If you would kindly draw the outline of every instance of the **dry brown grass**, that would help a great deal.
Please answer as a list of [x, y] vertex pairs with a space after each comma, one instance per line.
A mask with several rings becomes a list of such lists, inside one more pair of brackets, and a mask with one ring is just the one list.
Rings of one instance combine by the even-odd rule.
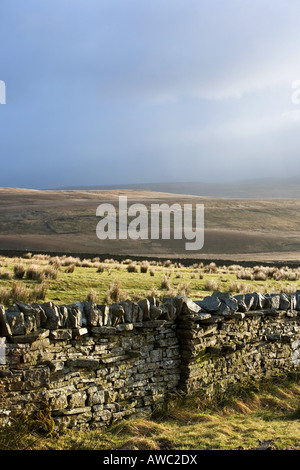
[[4, 280], [8, 280], [12, 279], [12, 273], [9, 271], [4, 271], [1, 267], [0, 270], [0, 279]]
[[97, 272], [99, 273], [103, 273], [105, 270], [105, 266], [106, 268], [105, 264], [101, 263], [97, 265]]
[[177, 290], [177, 295], [182, 296], [189, 296], [191, 292], [191, 286], [189, 282], [184, 282], [179, 284], [178, 283]]
[[248, 284], [244, 283], [240, 281], [234, 281], [229, 284], [229, 292], [244, 294], [244, 293], [251, 292], [252, 290], [252, 286]]
[[92, 288], [91, 288], [87, 295], [86, 300], [88, 301], [96, 304], [99, 303], [99, 296], [97, 292]]
[[130, 263], [129, 265], [128, 263], [127, 269], [128, 273], [136, 273], [138, 272], [138, 268], [136, 264], [134, 263]]
[[74, 273], [76, 266], [74, 263], [72, 264], [67, 265], [66, 269], [65, 270], [66, 273]]
[[168, 275], [166, 274], [165, 274], [161, 281], [161, 289], [166, 290], [170, 290], [171, 288], [171, 281]]
[[36, 264], [32, 264], [27, 268], [26, 273], [26, 279], [29, 280], [36, 280], [41, 281], [42, 279], [42, 273], [40, 267], [40, 265]]
[[22, 279], [24, 277], [26, 270], [25, 266], [23, 264], [19, 264], [14, 266], [14, 277], [17, 279]]
[[220, 290], [221, 285], [219, 281], [214, 279], [208, 279], [205, 283], [205, 287], [204, 285], [205, 290], [210, 291], [216, 291]]
[[60, 269], [54, 266], [50, 266], [50, 265], [45, 267], [41, 274], [41, 279], [57, 279], [58, 273], [58, 269]]
[[106, 292], [105, 298], [105, 302], [109, 304], [110, 304], [114, 302], [118, 302], [126, 299], [127, 298], [127, 294], [122, 289], [122, 285], [120, 280], [118, 279], [114, 279], [110, 284]]
[[143, 262], [140, 267], [140, 272], [143, 273], [147, 273], [149, 269], [149, 263], [145, 262]]
[[23, 302], [27, 303], [34, 302], [45, 299], [47, 293], [48, 285], [45, 281], [37, 285], [32, 288], [27, 287], [26, 285], [20, 282], [15, 282], [11, 288], [0, 287], [0, 303], [7, 307], [11, 304], [18, 302]]

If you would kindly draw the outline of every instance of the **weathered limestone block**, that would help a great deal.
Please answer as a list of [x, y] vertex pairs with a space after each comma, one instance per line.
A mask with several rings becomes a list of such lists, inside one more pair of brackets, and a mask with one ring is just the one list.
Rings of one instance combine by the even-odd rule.
[[245, 304], [246, 308], [245, 312], [246, 311], [247, 312], [252, 309], [254, 303], [255, 295], [250, 293], [246, 293], [243, 297], [243, 303]]
[[[87, 399], [87, 395], [85, 391], [79, 391], [74, 393], [68, 397], [68, 408], [70, 408], [72, 410], [80, 408], [85, 408], [86, 401]], [[90, 408], [87, 410], [90, 411]], [[84, 413], [86, 410], [84, 409]]]
[[108, 305], [97, 305], [98, 308], [100, 312], [98, 319], [98, 322], [99, 326], [111, 326], [111, 321], [110, 310]]
[[264, 308], [265, 303], [265, 299], [263, 295], [255, 292], [251, 294], [239, 294], [234, 296], [238, 303], [238, 311], [241, 312], [245, 313], [254, 308], [260, 309]]
[[120, 323], [124, 322], [124, 318], [125, 314], [123, 306], [120, 304], [114, 304], [109, 307], [109, 312], [111, 319], [111, 324], [113, 327]]
[[33, 303], [32, 306], [35, 309], [37, 321], [37, 326], [43, 328], [44, 328], [46, 323], [47, 319], [45, 312], [41, 305], [37, 303]]
[[54, 396], [50, 398], [49, 403], [50, 406], [52, 411], [60, 410], [64, 409], [68, 407], [68, 402], [67, 397], [65, 393], [59, 393]]
[[40, 306], [28, 305], [23, 302], [16, 302], [11, 309], [12, 312], [15, 312], [16, 316], [19, 312], [23, 313], [24, 322], [25, 334], [29, 333], [36, 330], [38, 328], [40, 328], [44, 319], [44, 312]]
[[83, 336], [84, 336], [88, 334], [88, 330], [87, 328], [79, 327], [80, 328], [75, 328], [71, 329], [72, 333], [72, 337], [74, 340], [78, 340]]
[[154, 306], [156, 305], [151, 305], [150, 308], [150, 320], [156, 320], [160, 318], [162, 316], [164, 312], [162, 308], [160, 307]]
[[232, 313], [232, 311], [229, 306], [222, 302], [218, 310], [217, 314], [221, 316], [231, 315]]
[[248, 306], [246, 304], [245, 299], [245, 295], [243, 294], [239, 294], [234, 296], [238, 303], [238, 311], [241, 312], [247, 312], [248, 310]]
[[162, 350], [160, 349], [156, 349], [158, 350], [154, 350], [150, 351], [150, 361], [153, 362], [158, 362], [162, 360]]
[[147, 299], [149, 300], [150, 304], [151, 305], [158, 306], [160, 302], [159, 303], [159, 299], [157, 299], [152, 295], [150, 296], [148, 296]]
[[296, 304], [296, 310], [298, 310], [299, 312], [300, 308], [300, 290], [296, 290], [295, 296]]
[[252, 310], [260, 309], [263, 308], [264, 300], [264, 296], [261, 294], [255, 292], [253, 293], [249, 293], [245, 294], [244, 300], [247, 307], [247, 311]]
[[286, 294], [285, 293], [281, 293], [280, 295], [279, 308], [281, 310], [287, 310], [291, 308], [292, 306], [292, 304], [291, 297], [290, 297]]
[[[139, 301], [138, 304], [142, 310], [143, 312], [143, 316], [142, 320], [150, 320], [151, 316], [150, 315], [150, 309], [151, 305], [149, 299], [143, 299]], [[155, 303], [153, 302], [152, 306], [154, 306]]]
[[50, 334], [50, 338], [53, 340], [61, 341], [62, 340], [71, 340], [72, 338], [72, 329], [68, 328], [70, 329], [63, 329], [51, 330]]
[[256, 293], [255, 295], [257, 300], [256, 303], [256, 308], [260, 310], [266, 308], [266, 296], [260, 293]]
[[85, 312], [84, 303], [82, 302], [74, 302], [73, 305], [76, 309], [76, 306], [78, 310], [80, 313], [79, 317], [80, 315], [79, 326], [87, 327], [87, 317]]
[[[147, 310], [149, 309], [150, 311], [150, 306], [149, 302], [146, 298], [145, 300], [146, 300], [144, 307], [142, 302], [141, 300], [141, 304], [128, 299], [119, 303], [123, 307], [124, 311], [124, 319], [123, 321], [127, 323], [134, 323], [143, 321], [144, 316], [144, 314], [146, 319], [148, 316]], [[144, 312], [145, 309], [145, 314]]]
[[[265, 297], [266, 302], [265, 303], [264, 307], [268, 309], [274, 309], [279, 310], [281, 300], [281, 296], [279, 295], [275, 295], [271, 294], [271, 295], [266, 294]], [[281, 301], [284, 302], [284, 300]]]
[[[67, 328], [68, 320], [68, 310], [67, 306], [63, 305], [60, 306], [56, 308], [60, 309], [59, 310], [59, 314], [61, 326], [61, 328]], [[44, 322], [44, 326], [46, 323], [47, 322]]]
[[5, 309], [3, 305], [0, 305], [0, 336], [3, 337], [10, 336], [12, 335], [12, 331], [9, 323], [7, 317]]
[[238, 302], [233, 296], [231, 293], [214, 292], [212, 295], [212, 298], [217, 298], [220, 302], [220, 304], [218, 310], [216, 311], [218, 315], [224, 315], [236, 312], [238, 309]]
[[163, 318], [164, 318], [170, 321], [174, 321], [176, 319], [177, 315], [176, 306], [171, 302], [168, 301], [164, 302], [162, 306], [163, 312]]
[[18, 311], [7, 311], [6, 314], [6, 319], [10, 328], [12, 335], [24, 335], [26, 334], [26, 330], [24, 314], [22, 312]]
[[[0, 366], [6, 364], [6, 338], [4, 337], [0, 337]], [[1, 368], [0, 370], [0, 379], [1, 377]]]
[[82, 312], [78, 305], [73, 304], [71, 305], [66, 306], [68, 314], [67, 316], [67, 320], [65, 326], [67, 328], [80, 328], [82, 325]]
[[212, 312], [217, 312], [221, 305], [221, 302], [217, 296], [206, 296], [202, 301], [196, 302], [201, 308], [202, 309], [207, 312], [214, 313]]
[[31, 390], [45, 387], [49, 384], [50, 380], [50, 368], [41, 366], [42, 367], [33, 368], [27, 369], [29, 370], [24, 370], [23, 374], [24, 390]]
[[56, 329], [62, 326], [60, 309], [55, 306], [53, 302], [48, 302], [41, 305], [46, 315], [46, 321], [45, 328], [52, 330], [52, 329]]
[[201, 309], [201, 307], [195, 302], [187, 297], [183, 296], [179, 296], [175, 297], [168, 297], [164, 299], [164, 304], [166, 303], [171, 304], [175, 307], [176, 311], [176, 315], [177, 317], [181, 315], [190, 315], [198, 313]]
[[95, 386], [91, 386], [93, 387], [89, 387], [87, 391], [87, 404], [88, 406], [92, 406], [102, 404], [104, 404], [105, 400], [105, 392], [104, 390], [100, 390]]
[[187, 314], [197, 314], [200, 310], [201, 312], [201, 307], [198, 305], [193, 301], [187, 297], [182, 297], [181, 310], [180, 308], [179, 312], [184, 315]]
[[86, 319], [86, 326], [97, 326], [98, 324], [99, 311], [98, 310], [97, 305], [92, 302], [87, 301], [83, 301], [82, 303], [84, 311], [84, 315]]
[[98, 359], [90, 358], [80, 357], [76, 359], [71, 359], [67, 361], [67, 366], [73, 368], [80, 368], [90, 370], [95, 370], [99, 368], [100, 361]]

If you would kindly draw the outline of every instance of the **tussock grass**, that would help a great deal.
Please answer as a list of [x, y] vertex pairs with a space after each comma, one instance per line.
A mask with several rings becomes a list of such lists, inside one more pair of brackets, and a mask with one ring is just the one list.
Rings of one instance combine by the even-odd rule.
[[73, 273], [75, 270], [76, 266], [73, 262], [73, 264], [68, 265], [65, 270], [66, 273]]
[[23, 264], [19, 264], [14, 266], [14, 277], [17, 279], [22, 279], [24, 277], [26, 270], [25, 266]]
[[168, 275], [166, 274], [165, 274], [161, 281], [161, 289], [166, 290], [170, 290], [171, 288], [171, 281]]
[[99, 273], [103, 273], [105, 270], [105, 264], [101, 263], [98, 263], [97, 268], [97, 272]]
[[42, 278], [42, 273], [40, 269], [40, 265], [36, 264], [32, 264], [27, 268], [26, 273], [26, 279], [29, 280], [36, 280], [40, 281]]
[[128, 263], [127, 269], [128, 273], [136, 273], [138, 272], [138, 268], [136, 264], [134, 263], [130, 263], [129, 265]]
[[257, 291], [262, 293], [295, 292], [299, 286], [300, 267], [296, 267], [292, 269], [284, 266], [281, 268], [259, 265], [252, 267], [243, 267], [237, 264], [229, 266], [218, 266], [214, 263], [194, 263], [189, 266], [184, 266], [180, 263], [169, 260], [164, 261], [148, 260], [135, 261], [128, 259], [118, 262], [113, 259], [102, 259], [98, 257], [90, 259], [82, 259], [72, 256], [52, 257], [44, 254], [25, 257], [10, 257], [1, 256], [0, 261], [0, 300], [6, 297], [7, 292], [11, 290], [14, 281], [20, 281], [30, 290], [35, 289], [37, 283], [47, 283], [47, 288], [45, 300], [69, 304], [75, 300], [84, 300], [91, 289], [97, 292], [99, 299], [99, 303], [114, 302], [113, 298], [120, 298], [117, 293], [118, 289], [114, 288], [116, 294], [109, 295], [113, 278], [117, 279], [126, 295], [130, 300], [137, 300], [147, 297], [149, 290], [153, 287], [158, 293], [157, 298], [166, 295], [187, 295], [195, 300], [201, 300], [210, 292], [221, 290], [237, 294]]
[[93, 289], [90, 289], [90, 290], [87, 295], [86, 300], [93, 303], [99, 303], [99, 296], [97, 292]]
[[8, 305], [10, 302], [10, 290], [4, 287], [0, 287], [0, 303], [5, 306], [9, 306]]
[[177, 295], [182, 296], [189, 296], [191, 292], [191, 286], [189, 282], [186, 282], [178, 284], [177, 291]]
[[140, 267], [140, 272], [143, 273], [147, 273], [149, 269], [149, 263], [145, 262], [143, 262]]
[[126, 299], [127, 295], [122, 289], [122, 285], [120, 280], [118, 279], [114, 279], [109, 286], [106, 292], [105, 299], [106, 303], [110, 304], [114, 302], [118, 302]]
[[205, 290], [210, 291], [216, 291], [220, 290], [220, 282], [218, 280], [214, 279], [208, 279], [205, 283], [205, 287], [204, 285]]
[[28, 287], [20, 282], [15, 282], [10, 289], [8, 288], [0, 287], [0, 303], [7, 307], [11, 304], [18, 302], [25, 302], [29, 303], [36, 302], [41, 300], [45, 300], [47, 293], [48, 287], [48, 283], [44, 282], [33, 287], [32, 289]]
[[57, 279], [58, 275], [58, 268], [53, 266], [48, 266], [42, 271], [41, 276], [41, 278], [42, 280], [47, 279]]
[[3, 280], [8, 280], [12, 279], [12, 275], [10, 271], [4, 271], [1, 267], [0, 270], [0, 279]]

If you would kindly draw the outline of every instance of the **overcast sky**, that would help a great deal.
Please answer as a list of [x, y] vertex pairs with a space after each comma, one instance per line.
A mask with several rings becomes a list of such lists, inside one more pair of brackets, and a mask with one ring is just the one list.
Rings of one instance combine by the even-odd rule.
[[242, 179], [300, 175], [300, 56], [300, 0], [13, 0], [0, 0], [0, 79], [6, 84], [6, 104], [0, 106], [0, 186], [12, 187], [51, 188], [62, 186], [187, 181], [226, 182]]

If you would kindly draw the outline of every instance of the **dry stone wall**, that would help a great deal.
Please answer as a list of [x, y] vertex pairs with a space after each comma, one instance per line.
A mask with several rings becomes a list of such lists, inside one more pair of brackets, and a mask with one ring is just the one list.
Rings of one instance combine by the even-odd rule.
[[299, 370], [300, 358], [300, 291], [293, 294], [263, 295], [255, 293], [235, 296], [227, 293], [217, 292], [197, 302], [185, 297], [167, 298], [162, 302], [152, 297], [138, 302], [125, 301], [111, 305], [97, 305], [87, 301], [58, 306], [51, 302], [29, 305], [19, 302], [6, 309], [0, 305], [0, 424], [8, 423], [14, 415], [21, 413], [29, 415], [37, 408], [46, 406], [50, 410], [57, 429], [70, 428], [80, 429], [101, 427], [130, 415], [151, 414], [164, 404], [169, 394], [180, 390], [185, 393], [200, 392], [212, 396], [217, 393], [225, 393], [231, 386], [252, 380], [256, 381]]

